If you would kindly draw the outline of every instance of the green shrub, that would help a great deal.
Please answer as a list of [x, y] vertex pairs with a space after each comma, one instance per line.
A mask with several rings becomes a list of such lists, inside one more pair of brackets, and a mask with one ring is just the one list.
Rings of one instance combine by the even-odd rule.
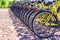
[[0, 8], [9, 8], [9, 6], [16, 2], [16, 0], [10, 1], [4, 0], [0, 0]]

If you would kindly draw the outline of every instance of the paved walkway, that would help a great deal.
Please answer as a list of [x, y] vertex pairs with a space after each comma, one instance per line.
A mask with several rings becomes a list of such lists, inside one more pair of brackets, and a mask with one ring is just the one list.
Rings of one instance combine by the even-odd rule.
[[11, 24], [13, 24], [9, 14], [8, 9], [0, 9], [0, 40], [18, 40], [17, 34], [15, 30], [14, 31], [14, 26]]
[[19, 18], [18, 18], [13, 14], [11, 10], [5, 9], [0, 9], [0, 40], [60, 40], [60, 35], [59, 37], [60, 33], [60, 30], [58, 28], [56, 31], [55, 36], [48, 38], [39, 38], [32, 33], [28, 28], [27, 26], [26, 26], [21, 22]]

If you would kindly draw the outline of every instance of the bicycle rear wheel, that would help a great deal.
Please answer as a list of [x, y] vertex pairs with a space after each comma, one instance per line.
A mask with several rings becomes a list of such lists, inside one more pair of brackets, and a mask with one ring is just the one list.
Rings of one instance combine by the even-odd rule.
[[32, 25], [32, 21], [34, 17], [37, 13], [35, 11], [29, 15], [28, 20], [28, 25], [31, 31], [33, 31]]
[[32, 25], [34, 33], [39, 37], [46, 38], [53, 36], [56, 30], [56, 28], [54, 28], [44, 25], [45, 23], [44, 22], [51, 13], [52, 12], [46, 11], [42, 11], [40, 12], [36, 15], [34, 17], [32, 21]]

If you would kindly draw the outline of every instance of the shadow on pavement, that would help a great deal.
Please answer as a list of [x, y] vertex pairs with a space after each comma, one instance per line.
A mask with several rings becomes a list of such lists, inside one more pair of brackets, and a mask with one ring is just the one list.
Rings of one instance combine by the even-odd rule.
[[34, 35], [29, 29], [28, 27], [21, 22], [19, 18], [14, 15], [14, 12], [13, 14], [11, 10], [8, 10], [11, 18], [13, 22], [13, 24], [15, 28], [15, 29], [18, 34], [17, 36], [19, 37], [19, 40], [60, 40], [60, 36], [58, 35], [52, 36], [54, 37], [46, 38], [39, 38]]
[[17, 36], [20, 37], [21, 40], [21, 36], [24, 40], [25, 38], [23, 37], [25, 37], [29, 38], [25, 40], [32, 39], [30, 40], [35, 39], [35, 36], [34, 35], [27, 26], [22, 23], [24, 22], [21, 22], [19, 18], [14, 15], [14, 12], [13, 14], [11, 10], [8, 10], [11, 18], [13, 22], [13, 24], [15, 28], [15, 29], [18, 34]]

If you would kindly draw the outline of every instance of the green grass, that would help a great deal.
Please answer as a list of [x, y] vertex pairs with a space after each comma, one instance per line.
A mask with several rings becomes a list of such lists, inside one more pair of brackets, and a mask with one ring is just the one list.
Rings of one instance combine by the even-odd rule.
[[9, 8], [12, 4], [16, 2], [16, 0], [11, 1], [1, 0], [0, 3], [0, 8]]

